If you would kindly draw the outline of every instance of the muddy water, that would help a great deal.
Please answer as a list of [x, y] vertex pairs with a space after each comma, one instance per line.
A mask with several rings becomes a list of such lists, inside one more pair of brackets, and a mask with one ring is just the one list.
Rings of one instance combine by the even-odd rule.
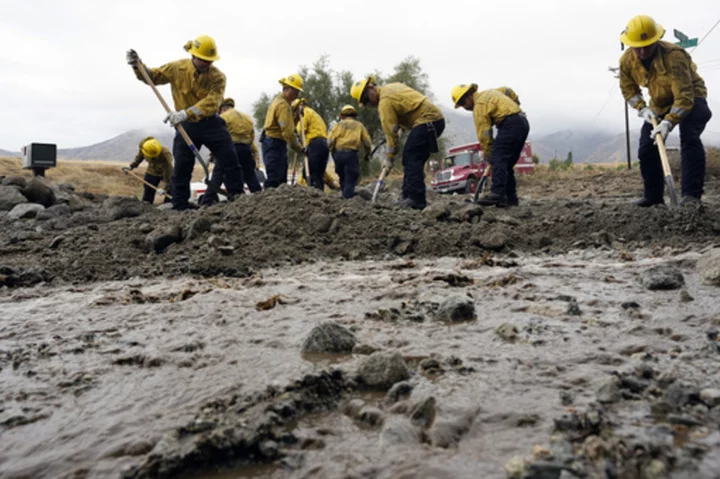
[[[287, 384], [303, 375], [333, 367], [352, 373], [365, 356], [302, 357], [299, 346], [315, 324], [330, 319], [351, 329], [361, 344], [402, 353], [412, 370], [412, 402], [432, 395], [438, 403], [430, 440], [387, 443], [379, 429], [359, 424], [338, 410], [302, 417], [292, 432], [310, 444], [291, 468], [271, 464], [201, 472], [192, 476], [217, 479], [240, 477], [408, 477], [506, 477], [502, 467], [514, 454], [527, 456], [534, 445], [548, 445], [554, 419], [564, 411], [560, 392], [577, 408], [595, 401], [595, 389], [614, 371], [650, 361], [657, 370], [673, 373], [701, 387], [719, 386], [720, 362], [702, 352], [707, 349], [706, 331], [720, 322], [717, 289], [700, 285], [694, 268], [699, 253], [666, 250], [625, 252], [587, 250], [551, 257], [517, 257], [493, 267], [458, 258], [401, 262], [340, 262], [307, 264], [280, 270], [267, 269], [246, 280], [150, 280], [101, 283], [78, 287], [19, 289], [2, 293], [0, 309], [0, 477], [117, 477], [130, 466], [140, 464], [166, 431], [192, 421], [201, 406], [211, 400]], [[453, 294], [471, 294], [477, 309], [477, 321], [449, 326], [427, 319], [423, 322], [366, 318], [365, 314], [416, 302], [440, 301]], [[682, 270], [692, 301], [682, 302], [679, 291], [647, 291], [637, 279], [651, 265], [671, 262]], [[618, 430], [652, 427], [658, 420], [650, 415], [647, 401], [617, 403], [612, 409]], [[693, 474], [679, 477], [709, 477], [720, 468], [720, 437], [710, 432], [690, 437], [710, 452], [697, 458]], [[383, 410], [385, 424], [403, 420], [386, 406], [382, 395], [356, 395]], [[494, 332], [504, 322], [516, 327], [517, 338], [509, 343]], [[472, 284], [457, 288], [447, 283], [452, 275], [472, 278]], [[256, 303], [279, 294], [276, 307], [259, 312]], [[427, 372], [418, 363], [431, 356], [444, 366]], [[581, 314], [569, 314], [569, 296], [575, 298]]]

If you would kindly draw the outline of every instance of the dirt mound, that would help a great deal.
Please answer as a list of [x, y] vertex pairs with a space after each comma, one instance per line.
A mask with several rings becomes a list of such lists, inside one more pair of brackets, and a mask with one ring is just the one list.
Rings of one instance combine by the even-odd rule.
[[[688, 243], [707, 244], [715, 241], [720, 229], [720, 208], [713, 203], [698, 209], [669, 210], [663, 207], [640, 209], [618, 198], [532, 201], [511, 209], [481, 209], [461, 197], [437, 198], [431, 207], [421, 212], [396, 208], [389, 193], [376, 206], [360, 198], [347, 201], [304, 188], [282, 187], [253, 196], [243, 196], [233, 203], [187, 212], [160, 211], [134, 203], [131, 198], [118, 202], [111, 199], [92, 208], [53, 221], [3, 220], [0, 246], [3, 256], [2, 265], [13, 269], [17, 278], [28, 268], [41, 268], [51, 276], [73, 282], [184, 274], [244, 276], [259, 268], [322, 259], [356, 259], [404, 256], [428, 257], [451, 256], [478, 257], [489, 251], [506, 252], [513, 250], [559, 253], [575, 248], [608, 247], [621, 251], [648, 246], [686, 247]], [[115, 212], [116, 202], [132, 212], [126, 215]]]

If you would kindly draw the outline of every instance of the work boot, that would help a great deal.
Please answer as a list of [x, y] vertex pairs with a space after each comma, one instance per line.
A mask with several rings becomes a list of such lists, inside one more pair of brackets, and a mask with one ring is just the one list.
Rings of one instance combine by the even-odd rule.
[[642, 198], [633, 202], [634, 206], [645, 207], [649, 207], [651, 206], [664, 204], [664, 200], [662, 198], [660, 199], [650, 199], [646, 197], [642, 197]]
[[494, 206], [502, 208], [508, 206], [508, 201], [506, 196], [501, 195], [494, 193], [490, 193], [478, 199], [477, 203], [484, 206]]
[[405, 198], [397, 202], [396, 205], [402, 208], [407, 208], [419, 210], [423, 210], [427, 205], [426, 203], [420, 203], [416, 201], [409, 198]]
[[512, 207], [519, 206], [519, 199], [516, 197], [508, 197], [507, 201], [507, 205], [508, 207]]
[[702, 203], [701, 202], [700, 198], [688, 195], [684, 195], [686, 196], [683, 196], [680, 202], [680, 206], [687, 207], [694, 207], [698, 206]]

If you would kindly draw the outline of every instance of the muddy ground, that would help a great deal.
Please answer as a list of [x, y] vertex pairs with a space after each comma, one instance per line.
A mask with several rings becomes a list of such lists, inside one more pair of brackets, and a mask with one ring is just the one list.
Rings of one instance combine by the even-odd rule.
[[[706, 203], [701, 209], [635, 208], [627, 203], [637, 192], [638, 180], [590, 178], [581, 181], [524, 183], [518, 209], [477, 208], [460, 196], [429, 199], [434, 205], [421, 213], [394, 208], [390, 192], [375, 207], [359, 197], [349, 202], [296, 188], [283, 188], [199, 211], [164, 212], [123, 200], [85, 195], [72, 213], [35, 219], [0, 219], [0, 276], [4, 285], [0, 299], [0, 477], [387, 478], [563, 478], [577, 477], [716, 478], [720, 469], [720, 360], [718, 287], [708, 283], [706, 269], [719, 243], [720, 221], [717, 178], [710, 178]], [[318, 343], [305, 340], [321, 324]]]

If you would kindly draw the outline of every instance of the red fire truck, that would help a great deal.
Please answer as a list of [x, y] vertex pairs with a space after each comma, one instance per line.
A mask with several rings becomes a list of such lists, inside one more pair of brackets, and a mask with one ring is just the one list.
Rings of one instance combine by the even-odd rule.
[[[482, 148], [479, 143], [471, 143], [451, 148], [447, 157], [443, 160], [442, 165], [436, 165], [434, 172], [431, 164], [433, 176], [430, 185], [433, 191], [440, 193], [451, 193], [455, 192], [468, 193], [474, 193], [479, 183], [480, 185], [488, 165], [483, 156]], [[530, 143], [526, 142], [515, 167], [516, 174], [533, 173], [535, 165], [532, 159], [532, 151]], [[487, 178], [482, 182], [482, 186], [486, 188]]]

